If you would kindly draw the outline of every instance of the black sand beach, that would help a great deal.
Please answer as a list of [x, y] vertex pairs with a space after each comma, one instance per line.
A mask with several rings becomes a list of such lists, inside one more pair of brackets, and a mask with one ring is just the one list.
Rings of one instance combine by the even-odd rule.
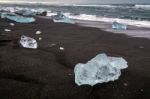
[[[59, 23], [54, 23], [50, 20], [46, 19], [37, 18], [37, 22], [28, 24], [23, 24], [15, 23], [15, 26], [10, 26], [8, 21], [0, 18], [0, 34], [2, 34], [0, 37], [0, 99], [149, 99], [150, 97], [150, 40], [143, 38], [135, 38], [121, 34], [117, 34], [106, 32], [96, 28], [83, 27], [76, 25], [67, 24]], [[98, 84], [92, 87], [87, 85], [81, 86], [77, 86], [74, 81], [74, 66], [78, 63], [84, 63], [94, 57], [100, 53], [105, 53], [111, 56], [117, 56], [125, 58], [128, 62], [128, 68], [122, 71], [122, 75], [120, 76], [119, 80], [113, 82]], [[35, 38], [38, 42], [38, 49], [27, 49], [20, 46], [19, 41], [21, 35], [24, 35]], [[39, 35], [34, 34], [38, 30], [43, 32]], [[13, 30], [10, 32], [4, 32], [5, 28]], [[64, 48], [64, 50], [59, 50], [60, 46]], [[42, 36], [42, 41], [37, 39]]]

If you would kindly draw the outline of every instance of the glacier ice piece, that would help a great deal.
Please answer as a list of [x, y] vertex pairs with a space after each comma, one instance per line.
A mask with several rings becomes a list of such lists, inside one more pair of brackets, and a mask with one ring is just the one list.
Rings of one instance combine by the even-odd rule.
[[42, 37], [39, 37], [39, 41], [43, 40], [42, 39]]
[[64, 50], [64, 48], [62, 47], [58, 48], [61, 50]]
[[13, 21], [20, 23], [31, 23], [35, 21], [36, 20], [32, 17], [28, 17], [18, 16], [19, 15], [14, 16], [6, 15], [6, 18]]
[[5, 13], [1, 13], [1, 18], [6, 18], [12, 21], [14, 21], [20, 23], [28, 23], [35, 22], [35, 18], [31, 17], [24, 17], [19, 15], [13, 14], [15, 13], [11, 13], [3, 12]]
[[20, 44], [24, 47], [27, 48], [31, 48], [36, 49], [38, 46], [37, 41], [34, 39], [33, 38], [22, 35], [20, 40]]
[[92, 86], [98, 83], [102, 83], [112, 81], [117, 80], [121, 74], [121, 69], [124, 69], [128, 67], [127, 62], [126, 60], [120, 57], [111, 57], [107, 56], [104, 52], [103, 54], [99, 54], [95, 57], [89, 61], [85, 64], [79, 63], [75, 66], [74, 70], [75, 76], [75, 83], [80, 86], [81, 85], [90, 85]]
[[35, 35], [36, 34], [39, 35], [39, 34], [43, 33], [40, 31], [36, 31]]
[[75, 24], [75, 22], [66, 16], [61, 12], [57, 12], [57, 15], [52, 16], [54, 22], [59, 22], [66, 23]]
[[127, 25], [116, 22], [113, 22], [112, 27], [112, 29], [119, 30], [127, 30]]
[[10, 32], [12, 30], [8, 29], [4, 29], [5, 32]]
[[12, 23], [9, 23], [9, 25], [14, 26], [16, 24]]
[[1, 19], [2, 18], [6, 18], [7, 12], [0, 12]]

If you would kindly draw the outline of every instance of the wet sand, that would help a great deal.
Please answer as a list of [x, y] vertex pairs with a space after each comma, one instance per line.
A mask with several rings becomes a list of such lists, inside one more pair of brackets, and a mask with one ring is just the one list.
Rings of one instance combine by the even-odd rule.
[[[10, 26], [8, 21], [0, 19], [0, 33], [2, 34], [0, 37], [0, 98], [3, 99], [111, 99], [149, 99], [150, 97], [150, 40], [145, 38], [135, 38], [128, 36], [124, 34], [115, 34], [110, 32], [106, 32], [96, 28], [83, 27], [76, 25], [67, 24], [59, 23], [54, 23], [50, 20], [37, 18], [37, 22], [28, 24], [23, 24], [15, 23], [15, 26]], [[92, 87], [87, 85], [81, 86], [77, 86], [74, 81], [74, 72], [73, 72], [75, 64], [82, 62], [83, 64], [100, 53], [105, 53], [111, 56], [117, 56], [125, 58], [128, 62], [128, 68], [122, 71], [122, 75], [120, 76], [119, 80], [112, 82], [102, 84], [98, 84]], [[20, 46], [19, 41], [21, 35], [29, 36], [35, 38], [38, 42], [38, 49], [27, 49]], [[43, 32], [39, 36], [34, 33], [39, 30]], [[4, 32], [5, 28], [13, 30], [10, 32]], [[42, 40], [38, 41], [39, 37], [42, 37]], [[64, 48], [64, 50], [60, 50], [60, 46]]]

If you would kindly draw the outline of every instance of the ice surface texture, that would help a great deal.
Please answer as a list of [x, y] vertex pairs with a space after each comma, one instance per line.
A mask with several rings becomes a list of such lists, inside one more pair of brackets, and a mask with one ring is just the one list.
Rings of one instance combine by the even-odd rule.
[[27, 48], [31, 48], [36, 49], [38, 45], [37, 44], [36, 40], [32, 38], [22, 35], [21, 38], [20, 43], [23, 47]]
[[120, 57], [108, 57], [106, 54], [102, 53], [104, 54], [100, 54], [96, 56], [96, 57], [89, 61], [85, 64], [79, 63], [75, 66], [74, 70], [75, 76], [75, 83], [80, 86], [81, 85], [90, 85], [92, 86], [98, 83], [102, 83], [112, 81], [117, 80], [121, 74], [121, 69], [124, 69], [128, 67], [126, 60]]
[[112, 29], [121, 30], [127, 30], [127, 25], [116, 22], [113, 22], [112, 27]]

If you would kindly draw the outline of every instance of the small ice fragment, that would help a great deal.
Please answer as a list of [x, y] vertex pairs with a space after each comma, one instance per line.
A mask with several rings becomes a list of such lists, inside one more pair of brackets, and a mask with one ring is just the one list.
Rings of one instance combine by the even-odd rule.
[[128, 86], [128, 84], [126, 83], [122, 84], [125, 86]]
[[139, 90], [142, 92], [145, 90], [141, 89]]
[[38, 35], [42, 33], [41, 31], [36, 31], [37, 36]]
[[53, 44], [50, 45], [55, 46], [57, 45], [53, 43]]
[[16, 25], [14, 23], [10, 23], [11, 27], [12, 26]]
[[70, 73], [67, 75], [71, 76], [73, 74]]
[[116, 22], [113, 22], [112, 25], [112, 29], [119, 30], [127, 30], [127, 25]]
[[24, 47], [27, 48], [31, 48], [36, 49], [38, 45], [37, 44], [36, 40], [30, 37], [29, 37], [22, 35], [20, 40], [20, 44]]
[[39, 37], [39, 40], [42, 40], [42, 37]]
[[143, 46], [139, 46], [140, 50], [141, 49], [145, 48]]
[[64, 48], [62, 47], [58, 48], [61, 50], [64, 50]]
[[8, 29], [4, 29], [5, 32], [10, 32], [12, 30]]
[[57, 44], [53, 43], [50, 45], [48, 46], [50, 47], [57, 46], [55, 45]]
[[122, 58], [118, 57], [110, 57], [105, 54], [98, 54], [98, 55], [89, 61], [85, 64], [79, 63], [75, 66], [74, 70], [75, 76], [75, 83], [80, 86], [80, 85], [84, 85], [87, 84], [92, 86], [98, 83], [102, 83], [112, 81], [117, 80], [121, 74], [121, 69], [124, 69], [128, 67], [126, 60]]

